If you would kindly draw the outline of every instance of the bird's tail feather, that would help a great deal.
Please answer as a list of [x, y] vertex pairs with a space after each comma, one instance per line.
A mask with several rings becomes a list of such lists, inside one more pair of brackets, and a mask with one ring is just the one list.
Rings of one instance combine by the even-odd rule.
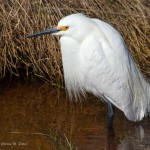
[[135, 121], [143, 120], [142, 119], [143, 117], [148, 115], [149, 113], [150, 115], [150, 85], [143, 76], [141, 72], [139, 70], [135, 64], [131, 67], [132, 72], [130, 72], [130, 78], [129, 85], [133, 95], [133, 109], [135, 113]]

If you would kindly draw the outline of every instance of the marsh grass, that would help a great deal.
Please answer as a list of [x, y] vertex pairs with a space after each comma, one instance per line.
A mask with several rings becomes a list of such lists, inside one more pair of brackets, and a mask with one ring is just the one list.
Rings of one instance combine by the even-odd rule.
[[7, 76], [22, 76], [25, 78], [34, 78], [35, 76], [47, 82], [61, 86], [63, 85], [63, 75], [62, 70], [61, 55], [59, 47], [59, 37], [48, 36], [43, 36], [33, 39], [27, 39], [26, 36], [35, 32], [43, 30], [57, 25], [58, 20], [63, 17], [69, 14], [78, 12], [83, 13], [91, 17], [95, 17], [107, 22], [119, 30], [124, 38], [127, 45], [134, 59], [143, 72], [146, 76], [150, 76], [150, 23], [150, 3], [146, 0], [92, 0], [63, 0], [65, 1], [57, 0], [6, 0], [4, 1], [0, 0], [0, 33], [1, 31], [0, 39], [1, 43], [0, 48], [0, 77], [1, 79]]
[[55, 131], [51, 129], [50, 128], [50, 132], [48, 134], [40, 133], [33, 133], [17, 132], [9, 132], [9, 134], [11, 134], [15, 136], [17, 134], [21, 135], [25, 135], [29, 137], [29, 136], [36, 137], [36, 135], [39, 139], [39, 137], [44, 139], [49, 141], [47, 142], [52, 146], [50, 147], [54, 150], [77, 150], [77, 147], [74, 146], [72, 142], [72, 138], [71, 140], [72, 137], [65, 134], [63, 135], [65, 136], [60, 136], [57, 131]]

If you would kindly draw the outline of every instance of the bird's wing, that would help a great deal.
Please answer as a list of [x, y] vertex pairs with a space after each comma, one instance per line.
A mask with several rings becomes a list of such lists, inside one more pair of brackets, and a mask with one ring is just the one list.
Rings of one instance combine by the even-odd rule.
[[83, 61], [82, 60], [84, 67], [83, 72], [85, 76], [85, 83], [88, 83], [86, 89], [96, 95], [101, 95], [105, 96], [108, 100], [125, 113], [126, 116], [131, 120], [135, 120], [135, 117], [132, 108], [133, 101], [131, 99], [131, 93], [127, 83], [128, 77], [127, 78], [128, 73], [127, 71], [128, 61], [126, 61], [128, 55], [126, 54], [126, 50], [122, 50], [122, 53], [117, 54], [118, 50], [113, 49], [108, 40], [108, 39], [103, 38], [99, 38], [92, 36], [90, 36], [86, 38], [86, 40], [82, 43], [81, 48], [81, 54]]
[[[107, 23], [97, 19], [92, 19], [97, 25], [101, 31], [105, 36], [109, 42], [109, 44], [111, 48], [106, 50], [105, 53], [111, 65], [111, 67], [118, 75], [118, 76], [125, 85], [126, 87], [130, 92], [131, 93], [130, 96], [131, 101], [133, 101], [133, 106], [132, 106], [135, 112], [136, 118], [136, 120], [141, 120], [144, 116], [144, 114], [147, 115], [147, 112], [150, 112], [150, 86], [148, 82], [147, 82], [134, 62], [125, 44], [123, 39], [119, 32]], [[114, 53], [115, 54], [110, 54], [112, 53], [110, 52]], [[113, 50], [111, 52], [109, 50]], [[117, 69], [114, 68], [118, 67], [117, 68]]]
[[[117, 67], [118, 73], [125, 72], [127, 68], [124, 67], [129, 66], [129, 59], [130, 55], [125, 43], [124, 42], [123, 38], [117, 30], [107, 23], [97, 19], [91, 19], [98, 25], [99, 31], [100, 29], [100, 34], [104, 36], [102, 37], [100, 37], [99, 40], [103, 48], [106, 58], [108, 58], [108, 61], [111, 66], [111, 70], [112, 68], [117, 74], [116, 69], [116, 65]], [[124, 76], [123, 78], [125, 78]]]

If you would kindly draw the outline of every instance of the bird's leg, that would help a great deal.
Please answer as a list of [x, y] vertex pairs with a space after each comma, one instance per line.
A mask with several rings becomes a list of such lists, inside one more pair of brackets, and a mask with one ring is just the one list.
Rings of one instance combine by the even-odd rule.
[[114, 109], [114, 107], [112, 103], [108, 101], [107, 104], [108, 102], [108, 128], [111, 129], [112, 129], [113, 125]]

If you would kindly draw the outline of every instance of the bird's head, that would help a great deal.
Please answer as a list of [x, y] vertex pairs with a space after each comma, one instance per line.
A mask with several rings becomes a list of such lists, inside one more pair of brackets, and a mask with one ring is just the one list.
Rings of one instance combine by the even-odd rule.
[[67, 16], [61, 19], [58, 23], [57, 27], [56, 27], [40, 32], [27, 36], [28, 38], [32, 37], [36, 37], [42, 35], [48, 34], [55, 35], [67, 36], [74, 39], [74, 40], [81, 41], [92, 31], [94, 26], [93, 27], [93, 23], [92, 23], [89, 18], [82, 14], [73, 14], [68, 16]]

